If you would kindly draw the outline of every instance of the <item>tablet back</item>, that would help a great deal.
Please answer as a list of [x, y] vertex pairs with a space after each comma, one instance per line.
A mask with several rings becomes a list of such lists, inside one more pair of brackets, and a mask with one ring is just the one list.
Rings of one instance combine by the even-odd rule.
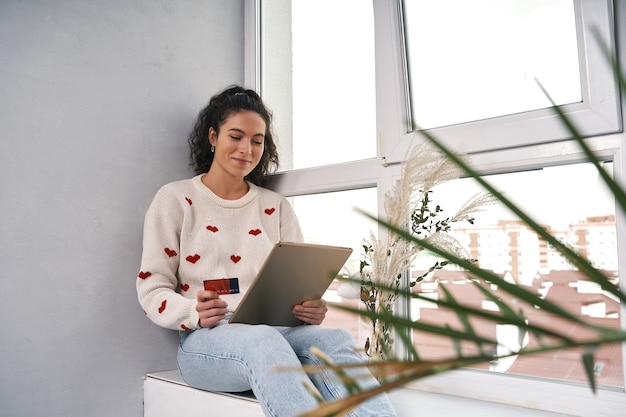
[[272, 249], [251, 285], [231, 317], [229, 323], [266, 324], [280, 326], [295, 326], [303, 323], [292, 315], [292, 306], [308, 300], [320, 299], [333, 280], [341, 269], [352, 252], [352, 248], [303, 243], [277, 242]]

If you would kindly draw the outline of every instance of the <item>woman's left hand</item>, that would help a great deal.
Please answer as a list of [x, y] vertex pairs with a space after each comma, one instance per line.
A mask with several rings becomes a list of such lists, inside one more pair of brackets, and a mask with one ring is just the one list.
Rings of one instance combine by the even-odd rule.
[[319, 299], [317, 300], [306, 301], [299, 305], [295, 305], [292, 310], [295, 317], [304, 322], [309, 324], [318, 325], [322, 323], [328, 310], [325, 300]]

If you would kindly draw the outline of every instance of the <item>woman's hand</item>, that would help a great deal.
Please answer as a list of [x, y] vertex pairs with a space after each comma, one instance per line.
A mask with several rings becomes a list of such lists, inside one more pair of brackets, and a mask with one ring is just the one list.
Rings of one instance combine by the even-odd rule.
[[223, 320], [228, 312], [227, 303], [223, 300], [219, 298], [219, 293], [212, 291], [202, 290], [197, 293], [197, 302], [196, 309], [199, 315], [199, 326], [204, 327], [211, 328], [215, 326], [222, 320]]
[[292, 310], [295, 317], [304, 322], [310, 324], [318, 325], [322, 323], [328, 310], [326, 306], [326, 302], [321, 299], [316, 300], [306, 301], [299, 305], [295, 305]]

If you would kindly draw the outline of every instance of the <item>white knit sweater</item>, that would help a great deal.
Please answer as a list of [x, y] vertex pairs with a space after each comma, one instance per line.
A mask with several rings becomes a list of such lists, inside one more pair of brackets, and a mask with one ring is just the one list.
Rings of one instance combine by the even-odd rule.
[[203, 288], [203, 281], [208, 279], [239, 278], [240, 294], [220, 295], [228, 304], [229, 310], [234, 310], [275, 242], [280, 240], [300, 242], [304, 239], [293, 208], [285, 198], [274, 192], [249, 183], [249, 192], [239, 200], [225, 200], [217, 196], [201, 182], [201, 175], [192, 178], [167, 184], [158, 191], [147, 212], [145, 219], [141, 267], [136, 283], [139, 301], [147, 316], [155, 323], [163, 327], [180, 330], [192, 330], [198, 327], [199, 316], [195, 309], [197, 302], [197, 292]]

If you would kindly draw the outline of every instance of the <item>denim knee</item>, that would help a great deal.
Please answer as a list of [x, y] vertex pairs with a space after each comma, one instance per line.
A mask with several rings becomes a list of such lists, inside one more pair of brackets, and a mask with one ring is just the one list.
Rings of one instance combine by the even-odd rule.
[[329, 349], [334, 351], [337, 350], [343, 350], [356, 351], [356, 344], [352, 335], [347, 330], [340, 328], [324, 328], [322, 326], [312, 342], [312, 345], [322, 350]]

